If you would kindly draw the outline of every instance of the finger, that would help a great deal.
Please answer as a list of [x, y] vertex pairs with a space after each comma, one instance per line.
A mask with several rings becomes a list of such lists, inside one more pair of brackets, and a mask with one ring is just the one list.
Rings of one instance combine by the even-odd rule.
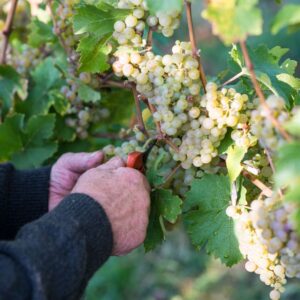
[[96, 167], [102, 162], [104, 158], [104, 154], [100, 151], [95, 151], [97, 152], [89, 153], [70, 153], [66, 155], [61, 158], [62, 159], [61, 163], [63, 167], [73, 172], [81, 174], [90, 169]]
[[105, 170], [112, 170], [120, 168], [125, 166], [125, 163], [120, 157], [116, 156], [108, 161], [107, 163], [103, 164], [102, 165], [98, 167], [98, 169]]

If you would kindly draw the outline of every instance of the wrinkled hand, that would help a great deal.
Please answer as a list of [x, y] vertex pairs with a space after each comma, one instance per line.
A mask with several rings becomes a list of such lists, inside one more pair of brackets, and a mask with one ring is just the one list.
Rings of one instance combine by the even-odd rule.
[[105, 211], [110, 221], [112, 227], [114, 243], [113, 250], [113, 255], [123, 255], [128, 253], [140, 245], [145, 239], [148, 222], [150, 202], [150, 187], [145, 177], [139, 171], [125, 167], [125, 165], [121, 158], [115, 157], [105, 164], [90, 170], [83, 174], [79, 179], [72, 192], [73, 193], [82, 193], [88, 195], [97, 201]]
[[103, 161], [104, 155], [102, 151], [98, 151], [93, 153], [69, 153], [65, 154], [59, 158], [57, 162], [53, 166], [51, 172], [50, 178], [49, 199], [49, 211], [55, 208], [63, 199], [66, 196], [71, 192], [80, 176], [81, 175], [88, 170], [97, 166]]

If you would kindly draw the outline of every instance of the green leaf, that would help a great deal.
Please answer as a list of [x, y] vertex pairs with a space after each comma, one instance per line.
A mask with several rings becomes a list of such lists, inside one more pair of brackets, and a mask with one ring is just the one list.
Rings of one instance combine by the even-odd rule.
[[98, 102], [101, 98], [101, 94], [93, 89], [87, 85], [83, 84], [81, 84], [78, 91], [78, 95], [82, 101], [86, 103], [91, 102]]
[[[297, 88], [298, 84], [298, 80], [294, 75], [295, 68], [297, 63], [291, 60], [289, 61], [285, 60], [281, 64], [282, 57], [287, 51], [287, 49], [276, 47], [272, 49], [268, 49], [265, 45], [261, 45], [254, 49], [249, 47], [248, 51], [253, 64], [258, 81], [267, 89], [272, 93], [280, 96], [287, 101], [288, 104], [294, 103], [297, 97], [298, 92]], [[232, 62], [239, 66], [241, 71], [249, 78], [250, 76], [246, 68], [240, 52], [236, 47], [230, 53], [232, 57]]]
[[158, 12], [166, 12], [168, 13], [176, 11], [182, 11], [183, 4], [183, 0], [163, 0], [159, 1], [155, 0], [147, 0], [147, 5], [151, 13], [154, 14]]
[[182, 200], [177, 196], [173, 195], [171, 191], [170, 190], [158, 189], [152, 193], [151, 197], [154, 198], [158, 206], [158, 210], [161, 216], [165, 219], [171, 223], [175, 223], [179, 215], [181, 214], [182, 210], [181, 211]]
[[13, 97], [15, 93], [22, 90], [21, 79], [19, 75], [12, 67], [4, 65], [0, 65], [0, 113], [2, 108], [4, 114], [6, 114], [9, 109], [11, 108], [13, 100]]
[[102, 10], [93, 5], [85, 4], [78, 6], [74, 18], [73, 26], [75, 34], [80, 34], [87, 33], [95, 35], [98, 38], [113, 32], [114, 24], [116, 21], [124, 19], [129, 13], [130, 15], [130, 10], [122, 9], [117, 9], [112, 6], [111, 5], [110, 9]]
[[39, 88], [41, 90], [45, 90], [44, 94], [57, 83], [57, 80], [60, 79], [60, 73], [56, 67], [53, 58], [49, 57], [48, 57], [37, 66], [31, 74], [33, 79], [35, 83]]
[[28, 44], [36, 48], [41, 46], [49, 42], [53, 42], [56, 38], [52, 30], [53, 27], [51, 23], [45, 24], [47, 23], [42, 22], [38, 19], [33, 19], [29, 26], [30, 32], [28, 36]]
[[242, 147], [235, 145], [231, 145], [233, 146], [230, 146], [227, 153], [226, 164], [228, 171], [228, 173], [231, 183], [235, 181], [240, 174], [243, 168], [241, 164], [241, 162], [245, 155], [247, 151], [247, 147]]
[[61, 115], [65, 115], [70, 107], [70, 103], [60, 92], [56, 90], [53, 90], [49, 92], [49, 99], [51, 104], [52, 102], [57, 113]]
[[50, 140], [53, 134], [55, 123], [55, 115], [53, 114], [46, 115], [34, 116], [30, 118], [22, 134], [22, 148], [19, 152], [14, 153], [11, 160], [18, 168], [27, 168], [36, 167], [40, 166], [43, 162], [49, 158], [56, 152], [57, 148], [57, 144]]
[[291, 133], [291, 134], [299, 137], [300, 135], [300, 110], [296, 110], [296, 112], [290, 121], [284, 125], [284, 126], [289, 133]]
[[278, 12], [276, 16], [275, 16], [271, 26], [271, 30], [272, 34], [276, 34], [282, 29], [286, 27], [298, 25], [300, 24], [300, 5], [292, 4], [286, 4], [288, 5], [284, 5], [282, 9]]
[[160, 220], [160, 215], [158, 209], [158, 207], [156, 201], [152, 201], [151, 203], [151, 207], [149, 219], [149, 222], [147, 230], [146, 238], [144, 242], [144, 247], [146, 252], [148, 252], [154, 249], [164, 241], [164, 232], [161, 225]]
[[218, 153], [222, 154], [227, 152], [229, 148], [234, 142], [232, 138], [231, 139], [231, 134], [232, 130], [229, 129], [226, 134], [223, 140], [222, 140], [220, 145], [218, 149]]
[[288, 187], [292, 188], [300, 185], [300, 142], [294, 142], [285, 145], [279, 149], [278, 153], [278, 157], [276, 163], [276, 168], [275, 181], [278, 187]]
[[239, 250], [239, 245], [234, 230], [234, 223], [232, 219], [227, 216], [225, 211], [231, 199], [229, 178], [222, 175], [211, 175], [209, 174], [204, 176], [201, 180], [196, 179], [192, 184], [191, 190], [186, 194], [185, 208], [194, 208], [184, 214], [184, 221], [189, 235], [193, 244], [197, 247], [205, 247], [208, 254], [211, 254], [218, 258], [229, 267], [239, 262], [243, 258]]
[[108, 56], [111, 52], [112, 48], [109, 42], [112, 38], [112, 34], [110, 33], [103, 37], [99, 38], [93, 35], [88, 35], [82, 38], [79, 43], [77, 50], [80, 54], [80, 72], [88, 72], [95, 73], [99, 72], [101, 73], [109, 69], [111, 67], [108, 63], [109, 56]]
[[13, 153], [22, 149], [22, 144], [21, 131], [23, 127], [24, 119], [24, 115], [18, 114], [14, 115], [6, 118], [4, 122], [0, 125], [0, 161], [3, 161], [8, 160]]
[[47, 58], [37, 66], [32, 73], [32, 87], [29, 93], [28, 98], [24, 101], [17, 103], [16, 111], [23, 113], [28, 117], [35, 115], [42, 114], [46, 114], [51, 106], [54, 104], [54, 98], [49, 96], [49, 90], [53, 88], [55, 89], [61, 86], [62, 83], [59, 72], [55, 66], [54, 60], [51, 58]]
[[162, 152], [156, 159], [153, 163], [152, 161], [150, 166], [148, 166], [146, 176], [150, 185], [153, 187], [163, 184], [164, 178], [160, 173], [159, 171], [162, 166], [163, 161], [166, 155], [167, 156], [168, 155], [167, 152]]
[[206, 10], [204, 10], [202, 16], [206, 19], [211, 22], [213, 31], [213, 33], [221, 38], [226, 45], [229, 45], [240, 40], [245, 40], [248, 35], [260, 35], [262, 32], [262, 17], [261, 12], [257, 5], [259, 0], [211, 0], [208, 4]]
[[62, 117], [58, 115], [56, 117], [55, 133], [55, 137], [60, 141], [67, 142], [71, 142], [75, 140], [76, 138], [76, 133], [74, 128], [69, 128], [71, 127], [66, 126], [65, 119]]

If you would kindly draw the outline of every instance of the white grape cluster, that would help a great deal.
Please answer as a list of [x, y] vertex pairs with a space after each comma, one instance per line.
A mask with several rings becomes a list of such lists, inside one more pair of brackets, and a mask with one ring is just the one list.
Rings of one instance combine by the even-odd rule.
[[[280, 134], [274, 126], [272, 122], [268, 116], [269, 112], [261, 105], [257, 104], [257, 109], [251, 112], [251, 130], [252, 134], [256, 136], [259, 140], [260, 145], [265, 148], [266, 147], [272, 151], [276, 149], [282, 145], [284, 141]], [[283, 124], [289, 120], [290, 116], [285, 107], [285, 103], [283, 99], [275, 95], [270, 95], [266, 100], [266, 102], [269, 107], [270, 108], [274, 118], [277, 119], [280, 124]], [[256, 99], [256, 104], [258, 101]]]
[[[172, 55], [167, 54], [163, 56], [155, 55], [150, 50], [143, 54], [128, 47], [122, 47], [115, 54], [117, 59], [113, 65], [113, 69], [116, 75], [121, 77], [125, 76], [130, 81], [136, 83], [137, 91], [142, 95], [148, 98], [149, 102], [157, 107], [157, 112], [153, 114], [155, 121], [160, 122], [161, 126], [162, 132], [170, 136], [175, 136], [184, 124], [188, 121], [188, 117], [187, 113], [195, 100], [199, 102], [200, 82], [200, 75], [198, 69], [198, 63], [196, 59], [192, 57], [191, 44], [186, 42], [177, 42], [172, 49]], [[200, 109], [194, 109], [194, 116], [199, 111], [200, 115]]]
[[12, 51], [8, 56], [8, 60], [9, 64], [13, 66], [17, 71], [20, 74], [24, 76], [27, 75], [30, 70], [35, 67], [41, 62], [44, 57], [43, 52], [47, 53], [49, 51], [48, 47], [45, 47], [44, 51], [41, 51], [41, 50], [37, 48], [33, 48], [25, 44], [22, 48], [21, 52], [17, 52], [14, 48]]
[[162, 12], [158, 12], [154, 15], [150, 15], [149, 12], [146, 1], [144, 0], [120, 0], [118, 3], [118, 8], [125, 9], [131, 9], [132, 13], [127, 16], [124, 21], [120, 20], [116, 21], [114, 25], [114, 31], [113, 35], [114, 37], [120, 45], [127, 45], [142, 46], [144, 42], [142, 38], [143, 34], [146, 24], [151, 28], [156, 31], [161, 32], [164, 36], [169, 37], [173, 35], [175, 29], [179, 28], [180, 18], [180, 11]]
[[[212, 163], [217, 160], [218, 153], [217, 149], [227, 133], [228, 128], [233, 128], [237, 131], [240, 124], [244, 124], [245, 115], [242, 110], [245, 110], [248, 99], [247, 95], [242, 95], [238, 93], [233, 89], [223, 89], [219, 92], [215, 83], [209, 82], [206, 87], [207, 93], [201, 98], [200, 105], [192, 107], [189, 111], [189, 116], [188, 129], [182, 137], [182, 142], [179, 146], [179, 153], [174, 153], [173, 159], [181, 161], [183, 169], [189, 169], [192, 165], [198, 168], [202, 168]], [[244, 135], [234, 141], [237, 143], [243, 143], [245, 147], [254, 146], [255, 140], [245, 142]]]
[[[72, 48], [76, 45], [76, 39], [73, 30], [71, 21], [74, 14], [74, 7], [78, 2], [79, 4], [79, 0], [68, 0], [64, 1], [61, 1], [56, 10], [56, 15], [54, 16], [56, 20], [56, 26], [55, 28], [54, 26], [55, 34], [62, 37], [64, 41], [65, 45], [71, 49]], [[74, 53], [75, 55], [75, 50]]]
[[82, 83], [90, 86], [94, 86], [93, 78], [90, 73], [83, 72], [79, 74], [76, 79], [76, 76], [71, 77], [71, 74], [76, 74], [75, 70], [70, 68], [69, 71], [70, 77], [66, 79], [66, 85], [63, 86], [60, 91], [63, 96], [69, 101], [70, 106], [67, 111], [67, 117], [65, 121], [66, 125], [71, 128], [75, 128], [77, 136], [81, 139], [86, 139], [88, 136], [88, 130], [91, 124], [99, 123], [99, 121], [107, 119], [111, 115], [108, 109], [99, 107], [99, 105], [95, 104], [86, 104], [84, 100], [80, 98], [78, 93], [80, 84]]
[[80, 103], [78, 105], [74, 105], [69, 109], [67, 113], [68, 115], [65, 121], [66, 125], [71, 128], [74, 128], [76, 133], [79, 139], [84, 139], [88, 138], [88, 131], [91, 125], [99, 123], [100, 121], [104, 121], [110, 116], [110, 112], [107, 108], [102, 108], [96, 105], [84, 106]]
[[232, 128], [241, 133], [234, 141], [247, 147], [255, 145], [256, 139], [250, 134], [247, 126], [248, 116], [243, 112], [246, 108], [248, 99], [247, 95], [241, 95], [233, 89], [228, 89], [217, 90], [217, 85], [213, 83], [207, 83], [207, 94], [201, 98], [200, 93], [201, 85], [198, 61], [193, 57], [190, 43], [177, 41], [172, 49], [172, 53], [163, 56], [155, 55], [150, 51], [141, 53], [131, 47], [121, 47], [115, 54], [116, 60], [113, 64], [113, 70], [118, 77], [125, 77], [136, 84], [137, 91], [149, 101], [157, 110], [153, 115], [154, 121], [159, 122], [161, 131], [172, 138], [172, 142], [179, 148], [179, 153], [170, 148], [174, 161], [181, 161], [183, 169], [189, 169], [193, 166], [198, 168], [211, 163], [218, 155], [217, 148], [227, 132], [228, 128]]
[[140, 146], [137, 140], [133, 139], [132, 140], [124, 142], [119, 146], [109, 145], [108, 145], [103, 148], [103, 152], [108, 156], [117, 156], [121, 157], [124, 161], [127, 161], [128, 154], [133, 152], [136, 151], [143, 152], [143, 147]]
[[227, 215], [236, 220], [236, 231], [239, 242], [241, 253], [247, 260], [245, 267], [247, 271], [256, 273], [260, 276], [260, 280], [274, 289], [270, 293], [271, 300], [279, 300], [282, 292], [284, 292], [284, 285], [288, 278], [296, 277], [300, 278], [300, 240], [295, 231], [291, 219], [291, 215], [295, 208], [292, 203], [284, 203], [276, 196], [262, 200], [254, 200], [251, 204], [250, 211], [241, 206], [229, 206], [226, 211]]

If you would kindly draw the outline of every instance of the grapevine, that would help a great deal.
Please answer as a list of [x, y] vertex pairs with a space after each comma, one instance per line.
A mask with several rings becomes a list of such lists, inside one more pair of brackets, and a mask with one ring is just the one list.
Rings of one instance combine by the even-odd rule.
[[[262, 30], [262, 18], [255, 1], [247, 6], [242, 3], [228, 4], [231, 15], [245, 13], [254, 16], [251, 24], [240, 24], [245, 15], [230, 19], [223, 13], [221, 1], [210, 0], [201, 15], [212, 24], [213, 32], [227, 45], [234, 43], [230, 55], [230, 63], [234, 70], [229, 69], [216, 77], [208, 76], [204, 70], [202, 53], [197, 47], [198, 37], [194, 28], [192, 13], [193, 1], [176, 1], [169, 8], [165, 0], [160, 4], [152, 0], [84, 1], [48, 1], [44, 12], [50, 19], [46, 22], [37, 20], [31, 24], [30, 43], [22, 46], [9, 42], [14, 18], [18, 16], [17, 1], [13, 1], [11, 8], [6, 10], [7, 18], [2, 31], [4, 36], [1, 53], [0, 86], [2, 77], [7, 73], [12, 87], [8, 95], [0, 92], [0, 140], [4, 139], [1, 129], [11, 127], [9, 132], [20, 132], [19, 144], [12, 144], [6, 154], [0, 151], [0, 160], [11, 159], [23, 166], [22, 156], [28, 143], [21, 144], [27, 137], [30, 141], [30, 124], [37, 115], [52, 134], [38, 137], [38, 142], [29, 144], [29, 149], [47, 144], [49, 148], [41, 156], [35, 166], [41, 165], [55, 154], [63, 152], [66, 146], [88, 145], [93, 149], [102, 148], [108, 158], [118, 155], [126, 161], [129, 154], [135, 151], [143, 152], [153, 140], [157, 141], [147, 160], [146, 175], [151, 185], [153, 206], [145, 246], [146, 250], [152, 250], [165, 239], [167, 223], [177, 224], [182, 220], [193, 244], [231, 266], [245, 258], [245, 269], [258, 275], [261, 281], [272, 288], [269, 299], [279, 300], [289, 278], [300, 278], [300, 221], [299, 192], [300, 172], [296, 167], [299, 163], [299, 80], [294, 74], [296, 62], [289, 59], [280, 64], [283, 48], [265, 48], [251, 49], [247, 44], [247, 36], [260, 34]], [[181, 25], [185, 9], [189, 40], [177, 40], [169, 45], [170, 50], [158, 51], [155, 42], [155, 37], [172, 38]], [[120, 118], [111, 125], [108, 120], [125, 110], [126, 122]], [[43, 72], [47, 74], [47, 80], [39, 78]], [[39, 96], [43, 92], [46, 100], [40, 101]], [[22, 130], [12, 127], [22, 123]]]

